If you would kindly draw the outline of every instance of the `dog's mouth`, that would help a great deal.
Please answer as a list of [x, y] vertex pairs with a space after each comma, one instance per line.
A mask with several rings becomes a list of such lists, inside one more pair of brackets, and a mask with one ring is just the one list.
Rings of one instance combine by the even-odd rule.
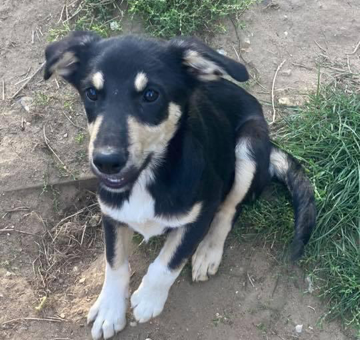
[[132, 168], [122, 174], [114, 176], [114, 175], [109, 176], [97, 174], [101, 184], [106, 187], [108, 188], [117, 190], [122, 189], [134, 183], [138, 177], [140, 173], [140, 171], [135, 170], [137, 169]]
[[149, 163], [152, 155], [150, 154], [146, 159], [141, 167], [139, 168], [132, 166], [125, 170], [120, 172], [119, 174], [112, 175], [108, 175], [101, 173], [97, 170], [93, 164], [91, 165], [92, 170], [99, 180], [101, 185], [102, 186], [107, 189], [118, 191], [123, 191], [131, 188], [131, 187], [136, 181], [139, 177], [141, 173], [146, 167]]

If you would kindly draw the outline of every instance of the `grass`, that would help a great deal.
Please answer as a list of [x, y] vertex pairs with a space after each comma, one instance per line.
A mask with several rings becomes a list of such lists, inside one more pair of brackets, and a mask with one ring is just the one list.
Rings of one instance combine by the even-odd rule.
[[202, 32], [211, 33], [215, 31], [224, 30], [219, 21], [223, 18], [242, 12], [255, 2], [255, 0], [197, 0], [193, 1], [181, 0], [128, 0], [129, 13], [139, 15], [145, 23], [147, 31], [156, 36], [167, 38], [179, 35], [189, 35]]
[[[360, 337], [360, 94], [340, 86], [327, 87], [319, 87], [317, 92], [309, 97], [309, 102], [293, 114], [283, 119], [278, 125], [274, 137], [279, 146], [291, 153], [303, 163], [307, 170], [315, 189], [318, 211], [317, 226], [307, 250], [307, 255], [301, 263], [310, 272], [320, 290], [320, 296], [328, 300], [329, 306], [326, 319], [342, 318], [346, 325], [356, 328]], [[293, 221], [291, 208], [284, 195], [277, 193], [277, 199], [272, 202], [264, 199], [245, 209], [241, 220], [251, 220], [256, 227], [252, 229], [255, 233], [266, 230], [267, 235], [266, 239], [270, 242], [290, 242], [293, 233], [292, 229]], [[238, 227], [234, 233], [240, 233]]]
[[62, 17], [58, 26], [50, 30], [49, 41], [56, 41], [63, 37], [73, 30], [91, 30], [103, 37], [108, 37], [112, 31], [115, 32], [121, 32], [122, 29], [121, 24], [123, 13], [119, 6], [120, 1], [116, 0], [82, 0], [75, 9], [71, 9], [65, 8], [62, 14]]
[[68, 34], [72, 30], [91, 30], [106, 38], [111, 35], [122, 31], [122, 20], [124, 13], [128, 13], [131, 17], [138, 16], [144, 21], [146, 33], [159, 37], [167, 38], [179, 35], [190, 35], [202, 33], [211, 33], [225, 30], [219, 21], [224, 17], [235, 16], [241, 13], [258, 0], [198, 0], [194, 1], [180, 0], [127, 0], [127, 9], [122, 5], [123, 1], [117, 0], [82, 0], [76, 8], [68, 8], [64, 7], [59, 25], [51, 30], [49, 36], [49, 41], [56, 41]]

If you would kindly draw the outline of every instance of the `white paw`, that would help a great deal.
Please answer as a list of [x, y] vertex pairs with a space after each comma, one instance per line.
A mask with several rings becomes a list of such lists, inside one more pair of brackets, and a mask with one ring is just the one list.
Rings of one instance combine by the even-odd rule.
[[101, 294], [100, 295], [95, 303], [91, 308], [88, 314], [87, 321], [88, 324], [94, 321], [91, 332], [93, 340], [97, 340], [102, 338], [108, 339], [114, 336], [118, 332], [125, 328], [126, 322], [126, 299], [118, 296], [112, 296]]
[[127, 306], [128, 288], [130, 276], [130, 270], [127, 262], [126, 262], [117, 269], [113, 270], [108, 263], [106, 264], [105, 279], [101, 292], [97, 300], [91, 308], [88, 314], [87, 320], [88, 324], [94, 321], [91, 332], [93, 340], [98, 340], [102, 338], [109, 339], [124, 328], [126, 324], [126, 312]]
[[223, 253], [223, 245], [215, 242], [214, 243], [209, 239], [205, 238], [199, 245], [195, 253], [192, 257], [192, 281], [207, 281], [210, 275], [215, 275], [219, 268], [221, 261]]
[[133, 314], [136, 320], [140, 323], [144, 323], [157, 316], [161, 313], [163, 309], [168, 296], [168, 289], [160, 289], [164, 287], [153, 287], [142, 283], [138, 289], [132, 294], [131, 299], [131, 306], [133, 309]]
[[91, 331], [92, 338], [95, 340], [101, 339], [103, 337], [105, 339], [109, 339], [122, 330], [123, 330], [126, 324], [126, 301], [124, 298], [122, 299], [117, 296], [105, 296], [101, 294], [100, 295], [94, 304], [90, 309], [87, 319], [88, 324], [94, 321]]

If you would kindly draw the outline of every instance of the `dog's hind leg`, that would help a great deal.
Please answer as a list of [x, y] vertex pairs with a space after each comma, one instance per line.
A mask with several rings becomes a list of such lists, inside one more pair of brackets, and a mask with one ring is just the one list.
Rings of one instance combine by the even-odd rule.
[[108, 339], [112, 337], [126, 326], [126, 319], [127, 299], [129, 295], [129, 291], [130, 271], [128, 261], [128, 255], [133, 233], [126, 225], [120, 225], [103, 214], [103, 225], [105, 237], [106, 251], [106, 267], [104, 283], [99, 297], [89, 311], [87, 321], [89, 323], [94, 321], [91, 333], [94, 340], [103, 338]]
[[256, 195], [265, 185], [269, 179], [269, 174], [268, 170], [269, 162], [269, 143], [266, 126], [256, 121], [248, 121], [238, 132], [238, 139], [236, 147], [236, 164], [234, 181], [231, 189], [227, 196], [220, 206], [211, 224], [209, 231], [200, 244], [192, 258], [192, 277], [193, 281], [206, 281], [210, 275], [214, 275], [218, 270], [222, 258], [225, 241], [234, 223], [237, 216], [238, 207], [250, 191]]

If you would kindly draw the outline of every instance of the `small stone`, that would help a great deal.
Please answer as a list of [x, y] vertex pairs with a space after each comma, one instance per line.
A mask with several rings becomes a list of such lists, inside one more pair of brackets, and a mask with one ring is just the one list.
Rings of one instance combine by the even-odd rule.
[[286, 30], [284, 33], [285, 37], [289, 36], [288, 35], [288, 32]]
[[298, 334], [302, 333], [303, 325], [302, 324], [300, 325], [296, 325], [295, 329], [297, 333], [300, 333]]
[[153, 340], [151, 338], [147, 338], [144, 340]]
[[292, 104], [291, 100], [287, 97], [282, 97], [281, 99], [280, 97], [278, 101], [280, 105], [291, 106], [292, 106]]
[[19, 101], [20, 105], [26, 110], [24, 111], [30, 112], [32, 107], [32, 105], [34, 101], [32, 97], [24, 96], [26, 97], [21, 97]]
[[250, 47], [251, 43], [250, 38], [248, 37], [244, 37], [241, 42], [241, 49], [247, 50]]
[[79, 281], [79, 283], [84, 283], [86, 279], [85, 276], [83, 279], [82, 277]]
[[61, 319], [65, 319], [65, 314], [63, 313], [61, 313], [60, 316]]
[[130, 324], [131, 327], [133, 327], [137, 326], [137, 322], [135, 321], [131, 321]]
[[93, 215], [89, 221], [89, 225], [92, 227], [94, 227], [98, 226], [100, 222], [101, 216], [100, 214], [97, 214]]
[[311, 278], [312, 277], [308, 275], [305, 280], [308, 284], [308, 291], [310, 294], [314, 292], [313, 283]]
[[73, 270], [74, 272], [78, 272], [78, 267], [76, 266], [74, 266]]
[[68, 133], [66, 133], [62, 136], [65, 138], [67, 138], [68, 137]]
[[114, 21], [113, 21], [111, 22], [110, 23], [110, 29], [113, 31], [118, 31], [120, 30], [120, 26], [118, 22]]
[[288, 76], [290, 76], [292, 74], [292, 70], [291, 69], [288, 69], [281, 71], [281, 75]]

